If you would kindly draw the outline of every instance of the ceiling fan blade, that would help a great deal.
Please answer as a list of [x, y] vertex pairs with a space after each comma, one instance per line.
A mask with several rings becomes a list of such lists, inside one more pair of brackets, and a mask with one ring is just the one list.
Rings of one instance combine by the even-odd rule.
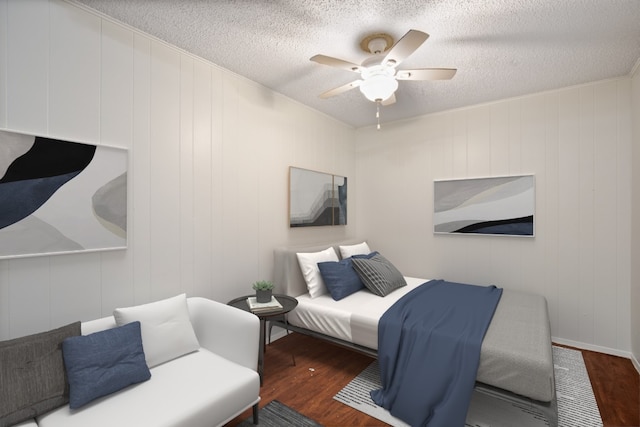
[[396, 66], [417, 49], [426, 41], [429, 36], [429, 34], [416, 30], [409, 30], [390, 50], [381, 63], [391, 63], [388, 65]]
[[396, 98], [395, 93], [385, 100], [381, 102], [381, 105], [386, 106], [394, 104], [396, 102]]
[[456, 73], [458, 69], [440, 68], [426, 68], [424, 69], [398, 70], [396, 74], [396, 80], [448, 80], [452, 78]]
[[325, 99], [342, 93], [357, 87], [364, 81], [361, 80], [356, 80], [354, 81], [339, 87], [332, 89], [321, 94], [320, 97], [321, 98]]
[[321, 64], [343, 69], [354, 72], [360, 72], [361, 66], [357, 64], [351, 62], [336, 58], [323, 55], [316, 55], [312, 57], [311, 56], [310, 60]]

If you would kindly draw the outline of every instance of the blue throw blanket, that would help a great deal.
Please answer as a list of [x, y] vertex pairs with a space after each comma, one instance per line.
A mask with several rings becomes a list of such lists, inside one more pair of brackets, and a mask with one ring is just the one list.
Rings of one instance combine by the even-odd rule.
[[372, 391], [371, 396], [376, 404], [389, 410], [392, 415], [414, 426], [445, 427], [463, 427], [473, 391], [479, 363], [481, 344], [503, 290], [492, 286], [486, 287], [432, 280], [411, 291], [387, 310], [380, 320], [378, 330], [378, 357], [380, 368], [382, 389]]

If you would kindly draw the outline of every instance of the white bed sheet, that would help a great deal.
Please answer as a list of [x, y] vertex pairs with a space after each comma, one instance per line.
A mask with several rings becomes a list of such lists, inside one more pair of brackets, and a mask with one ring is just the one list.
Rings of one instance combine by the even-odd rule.
[[[407, 285], [394, 291], [390, 294], [383, 298], [365, 290], [353, 294], [338, 301], [333, 300], [330, 294], [325, 294], [312, 299], [308, 293], [297, 297], [298, 305], [295, 310], [288, 314], [287, 320], [290, 324], [317, 332], [376, 350], [378, 346], [377, 337], [378, 322], [384, 312], [402, 297], [428, 280], [419, 278], [405, 277]], [[355, 322], [359, 327], [359, 332], [354, 334], [351, 327]]]

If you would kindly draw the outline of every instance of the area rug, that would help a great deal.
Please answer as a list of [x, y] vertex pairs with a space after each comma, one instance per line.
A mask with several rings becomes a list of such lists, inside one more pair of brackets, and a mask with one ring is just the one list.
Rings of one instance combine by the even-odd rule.
[[[322, 427], [322, 425], [288, 407], [277, 400], [273, 400], [259, 410], [259, 427]], [[253, 418], [250, 417], [238, 425], [238, 427], [256, 427], [253, 423]]]
[[[603, 425], [582, 355], [579, 351], [553, 346], [553, 350], [558, 408], [558, 427], [599, 427]], [[467, 416], [465, 427], [544, 427], [549, 425], [543, 414], [533, 411], [531, 407], [503, 400], [484, 392], [475, 390]], [[386, 410], [378, 406], [370, 399], [369, 391], [381, 388], [378, 363], [374, 361], [333, 398], [343, 403], [395, 427], [407, 427], [406, 423], [394, 417]]]

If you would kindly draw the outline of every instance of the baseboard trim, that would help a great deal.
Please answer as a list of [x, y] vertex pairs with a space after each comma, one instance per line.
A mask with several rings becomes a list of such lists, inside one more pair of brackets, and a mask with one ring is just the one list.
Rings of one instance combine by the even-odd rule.
[[640, 374], [640, 363], [636, 357], [632, 354], [631, 355], [631, 360], [638, 373]]
[[[552, 342], [560, 344], [578, 348], [586, 350], [598, 352], [615, 356], [617, 356], [633, 360], [633, 356], [631, 352], [619, 350], [597, 345], [565, 339], [556, 337], [552, 337]], [[637, 364], [637, 361], [633, 362]]]
[[[287, 331], [284, 329], [274, 325], [271, 337], [271, 342], [272, 342], [287, 335]], [[266, 341], [269, 342], [269, 337], [266, 337]]]

